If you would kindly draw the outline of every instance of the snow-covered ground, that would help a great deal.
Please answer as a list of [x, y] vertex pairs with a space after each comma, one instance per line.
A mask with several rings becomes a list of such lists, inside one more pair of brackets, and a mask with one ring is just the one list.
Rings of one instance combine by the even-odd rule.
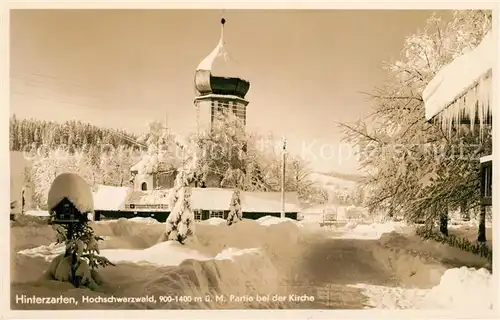
[[29, 210], [23, 213], [26, 215], [31, 216], [45, 217], [48, 217], [49, 215], [48, 211], [44, 210]]
[[[247, 254], [259, 254], [259, 249], [241, 249], [229, 248], [225, 249], [215, 256], [211, 257], [196, 250], [187, 248], [176, 242], [169, 241], [160, 243], [145, 249], [107, 249], [101, 250], [100, 255], [105, 257], [114, 263], [132, 263], [140, 265], [169, 266], [179, 266], [184, 260], [193, 259], [198, 261], [217, 260], [231, 260], [235, 257]], [[37, 247], [20, 251], [19, 254], [31, 257], [40, 257], [49, 262], [53, 260], [57, 255], [64, 253], [65, 248], [64, 244], [59, 244], [51, 243], [50, 245]]]
[[349, 222], [340, 228], [334, 229], [336, 235], [332, 235], [331, 238], [346, 239], [355, 239], [362, 240], [360, 239], [371, 240], [380, 239], [381, 236], [386, 233], [397, 232], [406, 226], [402, 223], [391, 222], [383, 223], [361, 224], [354, 222]]
[[[160, 295], [166, 292], [197, 295], [207, 294], [215, 290], [219, 293], [234, 294], [280, 293], [284, 286], [299, 286], [302, 278], [310, 278], [312, 284], [316, 275], [308, 266], [323, 267], [327, 270], [350, 268], [356, 273], [357, 268], [369, 268], [367, 272], [380, 275], [380, 281], [350, 280], [337, 290], [356, 290], [355, 300], [369, 308], [392, 309], [491, 309], [493, 301], [493, 284], [490, 272], [480, 268], [484, 261], [468, 253], [431, 242], [419, 242], [418, 238], [407, 235], [403, 223], [375, 223], [368, 225], [351, 222], [335, 228], [319, 228], [315, 218], [298, 221], [267, 216], [256, 220], [245, 220], [228, 227], [224, 219], [214, 218], [196, 223], [196, 240], [183, 245], [171, 242], [156, 243], [165, 225], [150, 218], [139, 218], [102, 221], [91, 223], [97, 234], [106, 237], [101, 246], [101, 254], [118, 265], [103, 269], [100, 273], [111, 284], [103, 289], [106, 294], [116, 294], [113, 288], [120, 287], [120, 294], [136, 294], [143, 291]], [[51, 260], [62, 251], [62, 246], [52, 243], [54, 236], [49, 226], [12, 227], [12, 247], [15, 253], [12, 280], [14, 292], [45, 289], [47, 294], [60, 287], [46, 282], [41, 286], [35, 275], [41, 276]], [[344, 242], [346, 247], [356, 248], [356, 255], [345, 252], [345, 256], [314, 262], [316, 249], [329, 244], [343, 252]], [[280, 305], [268, 303], [269, 308], [322, 308], [321, 304], [303, 305], [284, 303]], [[202, 304], [198, 308], [223, 308], [231, 305]], [[339, 285], [326, 277], [315, 285]], [[246, 307], [262, 307], [262, 304], [249, 303]], [[384, 283], [395, 277], [398, 282]], [[344, 302], [332, 301], [342, 307]]]

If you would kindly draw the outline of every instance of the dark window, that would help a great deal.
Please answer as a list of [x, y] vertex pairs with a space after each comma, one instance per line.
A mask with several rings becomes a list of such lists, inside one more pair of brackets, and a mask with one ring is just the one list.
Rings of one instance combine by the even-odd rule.
[[147, 183], [145, 182], [144, 181], [141, 185], [141, 190], [143, 191], [147, 191]]
[[223, 220], [224, 216], [224, 212], [222, 211], [210, 211], [209, 217], [212, 218], [222, 218]]
[[195, 210], [194, 213], [194, 217], [195, 221], [199, 221], [203, 219], [202, 214], [202, 210]]

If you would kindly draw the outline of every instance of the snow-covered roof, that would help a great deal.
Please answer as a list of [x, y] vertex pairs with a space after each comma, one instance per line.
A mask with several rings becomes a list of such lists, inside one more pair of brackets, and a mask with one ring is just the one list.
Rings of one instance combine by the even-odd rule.
[[217, 210], [222, 211], [229, 210], [231, 201], [234, 191], [233, 189], [217, 188], [192, 188], [191, 201], [191, 205], [193, 209], [213, 210]]
[[[225, 19], [222, 19], [220, 39], [215, 47], [200, 63], [196, 69], [195, 76], [195, 86], [198, 92], [205, 94], [214, 91], [214, 87], [218, 87], [217, 83], [224, 82], [222, 85], [225, 89], [232, 86], [243, 87], [238, 90], [241, 90], [248, 85], [248, 82], [241, 80], [245, 72], [239, 63], [235, 61], [231, 58], [226, 50], [226, 47], [224, 39], [224, 29]], [[231, 80], [227, 83], [227, 79], [240, 79], [240, 80], [231, 82]], [[245, 95], [249, 88], [245, 88], [243, 96]], [[212, 76], [220, 78], [215, 80]]]
[[496, 54], [495, 45], [495, 40], [490, 30], [485, 36], [481, 43], [475, 48], [469, 52], [457, 58], [447, 65], [443, 67], [429, 83], [423, 92], [423, 98], [425, 105], [425, 115], [427, 120], [437, 117], [446, 129], [451, 128], [452, 122], [468, 116], [473, 126], [478, 113], [480, 125], [484, 121], [491, 105], [491, 72], [495, 59]]
[[165, 172], [174, 171], [176, 166], [180, 163], [177, 150], [175, 150], [171, 153], [167, 154], [164, 152], [159, 152], [152, 150], [148, 150], [148, 152], [144, 153], [139, 161], [134, 165], [130, 169], [131, 173], [135, 171], [140, 174], [151, 174], [159, 172]]
[[49, 190], [47, 204], [49, 213], [66, 197], [75, 207], [78, 210], [82, 213], [91, 212], [94, 210], [94, 204], [93, 197], [90, 185], [81, 177], [74, 173], [62, 173], [55, 178]]
[[135, 190], [130, 193], [128, 198], [125, 205], [133, 204], [138, 205], [146, 205], [150, 204], [153, 205], [160, 204], [169, 205], [169, 194], [172, 189], [164, 189], [160, 190], [145, 191]]
[[[281, 212], [281, 192], [241, 192], [242, 212], [259, 212], [274, 213]], [[295, 192], [285, 192], [285, 212], [300, 212], [301, 210], [299, 203], [298, 194]]]
[[94, 197], [94, 210], [123, 210], [126, 201], [131, 190], [130, 188], [126, 187], [122, 187], [102, 185], [98, 185], [96, 190], [93, 195]]
[[202, 60], [198, 66], [196, 70], [200, 70], [211, 71], [215, 60], [219, 57], [224, 55], [224, 43], [223, 36], [221, 33], [221, 37], [218, 43], [211, 53]]

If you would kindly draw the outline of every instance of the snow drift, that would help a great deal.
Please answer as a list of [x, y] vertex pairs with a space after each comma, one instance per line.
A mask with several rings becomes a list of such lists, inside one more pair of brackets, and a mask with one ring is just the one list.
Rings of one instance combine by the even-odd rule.
[[[118, 287], [120, 296], [133, 296], [142, 293], [159, 296], [171, 295], [182, 296], [214, 296], [219, 294], [240, 296], [247, 295], [252, 296], [276, 293], [283, 288], [282, 282], [284, 271], [285, 264], [276, 263], [276, 258], [291, 249], [297, 240], [298, 228], [291, 222], [276, 224], [267, 227], [261, 226], [258, 222], [245, 220], [228, 227], [226, 224], [198, 223], [196, 229], [196, 236], [184, 245], [173, 242], [156, 243], [164, 228], [164, 223], [145, 223], [147, 219], [128, 220], [121, 219], [113, 221], [93, 222], [92, 226], [97, 234], [106, 238], [102, 242], [100, 254], [118, 265], [98, 270], [105, 282], [99, 291], [106, 295], [114, 295]], [[22, 279], [21, 268], [26, 268], [25, 261], [44, 266], [64, 250], [62, 245], [50, 243], [18, 251], [16, 258], [16, 272]], [[281, 302], [243, 302], [192, 301], [191, 303], [173, 302], [159, 306], [155, 303], [154, 308], [205, 308], [280, 307]], [[48, 290], [38, 294], [50, 295], [60, 291], [65, 284], [42, 279], [28, 285], [23, 279], [23, 292], [30, 292], [38, 290]], [[65, 289], [75, 296], [95, 294], [85, 289]], [[86, 306], [94, 308], [124, 308], [124, 306], [106, 304], [101, 306]], [[136, 308], [153, 307], [146, 304], [133, 304], [127, 308]], [[37, 268], [38, 272], [42, 272], [46, 267]]]
[[461, 268], [454, 268], [446, 270], [441, 278], [440, 283], [431, 289], [423, 289], [392, 287], [387, 287], [363, 284], [351, 285], [353, 287], [362, 289], [364, 294], [368, 297], [370, 306], [379, 309], [443, 309], [468, 311], [475, 310], [480, 311], [493, 310], [494, 292], [494, 285], [491, 273], [485, 269], [478, 269], [463, 267]]
[[493, 309], [493, 304], [495, 292], [492, 274], [485, 269], [478, 269], [462, 267], [460, 268], [448, 269], [441, 278], [440, 284], [432, 288], [426, 295], [422, 304], [422, 308], [428, 308], [441, 309], [446, 308], [458, 310], [478, 310]]
[[[311, 291], [320, 286], [333, 288], [330, 293], [331, 305], [263, 302], [224, 302], [199, 300], [188, 303], [129, 303], [78, 305], [77, 308], [112, 309], [253, 308], [305, 308], [346, 307], [350, 298], [357, 309], [366, 306], [380, 308], [451, 308], [469, 298], [468, 307], [488, 308], [489, 301], [465, 295], [474, 295], [480, 290], [487, 292], [491, 286], [490, 277], [485, 270], [478, 272], [456, 268], [462, 264], [480, 268], [481, 262], [475, 256], [432, 242], [424, 242], [396, 232], [378, 234], [383, 231], [398, 230], [400, 226], [396, 224], [366, 226], [354, 224], [342, 230], [348, 237], [331, 238], [339, 230], [327, 230], [320, 233], [312, 229], [301, 227], [301, 222], [273, 217], [264, 217], [258, 220], [244, 220], [228, 227], [224, 219], [211, 219], [196, 224], [195, 235], [184, 245], [171, 242], [157, 242], [164, 229], [164, 224], [145, 218], [92, 222], [95, 233], [106, 238], [100, 245], [102, 255], [118, 265], [98, 270], [104, 281], [98, 292], [72, 288], [66, 284], [41, 278], [50, 260], [62, 251], [62, 247], [52, 244], [54, 233], [49, 226], [25, 226], [12, 228], [12, 293], [26, 293], [42, 295], [57, 295], [62, 291], [77, 298], [83, 295], [95, 296], [180, 295], [194, 296], [282, 294], [288, 290]], [[365, 228], [377, 234], [378, 238], [369, 240]], [[355, 238], [355, 234], [366, 236], [362, 242]], [[28, 307], [15, 305], [18, 309]]]
[[[200, 252], [186, 247], [176, 242], [169, 241], [159, 243], [151, 247], [144, 249], [107, 249], [101, 250], [100, 255], [107, 258], [114, 263], [133, 263], [139, 265], [168, 266], [179, 266], [183, 261], [191, 259], [199, 261], [216, 260], [233, 260], [237, 257], [247, 254], [260, 254], [259, 250], [255, 248], [247, 249], [241, 249], [229, 248], [225, 249], [214, 257], [211, 257]], [[65, 244], [60, 244], [53, 243], [20, 251], [19, 254], [27, 256], [42, 258], [49, 262], [65, 251]]]

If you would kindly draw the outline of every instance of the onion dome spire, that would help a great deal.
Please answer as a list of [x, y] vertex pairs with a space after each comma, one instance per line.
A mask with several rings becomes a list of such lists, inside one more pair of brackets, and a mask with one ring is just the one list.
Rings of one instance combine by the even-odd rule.
[[202, 60], [196, 69], [195, 78], [195, 87], [199, 95], [215, 94], [235, 95], [243, 99], [249, 88], [249, 82], [238, 77], [238, 72], [234, 71], [241, 68], [237, 66], [231, 65], [233, 61], [229, 56], [225, 49], [224, 28], [227, 22], [227, 21], [223, 16], [220, 21], [221, 25], [220, 38], [218, 43], [211, 53]]

